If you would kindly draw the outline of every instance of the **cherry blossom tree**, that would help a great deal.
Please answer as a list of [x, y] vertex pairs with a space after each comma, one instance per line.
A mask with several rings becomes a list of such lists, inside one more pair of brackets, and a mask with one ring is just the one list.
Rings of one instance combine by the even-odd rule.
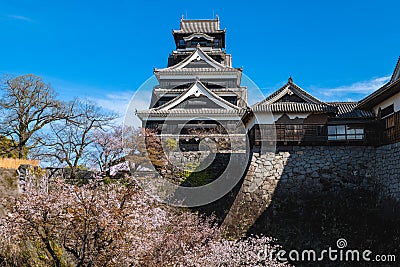
[[112, 165], [124, 160], [124, 153], [123, 138], [122, 134], [123, 132], [121, 126], [116, 126], [114, 127], [110, 127], [106, 129], [96, 129], [93, 134], [94, 140], [90, 154], [89, 158], [93, 165], [103, 173], [109, 175], [110, 169]]
[[81, 187], [60, 182], [53, 182], [48, 193], [34, 190], [7, 200], [8, 215], [0, 220], [0, 265], [5, 266], [204, 266], [282, 266], [288, 266], [274, 261], [260, 259], [258, 252], [273, 248], [270, 238], [252, 238], [235, 241], [224, 240], [222, 231], [213, 223], [213, 219], [199, 216], [186, 210], [160, 204], [140, 190], [134, 183], [127, 179], [123, 183], [117, 182], [106, 185], [99, 182], [92, 182]]

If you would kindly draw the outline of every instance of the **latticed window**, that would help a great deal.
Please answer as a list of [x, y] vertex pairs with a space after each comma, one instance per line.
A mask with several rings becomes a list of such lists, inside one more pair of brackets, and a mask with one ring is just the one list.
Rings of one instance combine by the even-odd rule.
[[329, 126], [328, 127], [328, 140], [338, 141], [353, 140], [363, 140], [364, 138], [364, 128], [360, 127], [361, 126], [340, 125], [331, 125]]

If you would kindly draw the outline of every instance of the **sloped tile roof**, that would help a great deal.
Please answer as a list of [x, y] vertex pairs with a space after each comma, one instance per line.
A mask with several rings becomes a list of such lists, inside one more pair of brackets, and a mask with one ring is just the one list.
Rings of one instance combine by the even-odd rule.
[[148, 110], [136, 111], [136, 115], [140, 116], [138, 117], [146, 118], [146, 116], [153, 117], [168, 117], [183, 116], [187, 116], [210, 115], [222, 115], [231, 117], [235, 117], [239, 116], [240, 117], [246, 113], [246, 109], [233, 110], [217, 109], [181, 109], [163, 110], [159, 110], [152, 109]]
[[285, 91], [289, 90], [301, 98], [306, 102], [313, 104], [327, 105], [323, 102], [314, 97], [305, 91], [294, 83], [292, 78], [290, 77], [287, 83], [279, 89], [270, 95], [262, 101], [254, 105], [271, 104], [278, 100], [280, 94], [284, 93]]
[[[287, 83], [282, 87], [263, 100], [255, 104], [251, 107], [254, 112], [260, 112], [264, 111], [275, 112], [292, 112], [296, 113], [301, 112], [320, 112], [327, 113], [336, 112], [337, 108], [326, 103], [321, 101], [309, 94], [294, 83], [292, 78], [290, 77]], [[296, 96], [303, 101], [301, 102], [284, 102], [279, 100], [287, 94], [297, 95]]]
[[218, 104], [219, 105], [224, 106], [227, 108], [236, 109], [236, 110], [240, 109], [239, 107], [227, 101], [216, 94], [209, 89], [202, 83], [200, 81], [196, 81], [187, 89], [178, 96], [163, 105], [156, 108], [152, 108], [151, 110], [158, 110], [169, 109], [171, 108], [166, 108], [171, 105], [176, 106], [176, 104], [180, 103], [181, 102], [191, 95], [196, 91], [200, 94], [201, 93], [210, 97], [210, 99], [214, 99]]
[[261, 112], [265, 111], [270, 112], [291, 112], [295, 113], [304, 112], [314, 112], [318, 113], [323, 112], [323, 113], [330, 112], [336, 112], [337, 109], [334, 107], [329, 105], [319, 104], [304, 103], [294, 102], [277, 102], [272, 104], [252, 106], [254, 107], [250, 108], [255, 112]]
[[330, 102], [329, 104], [335, 107], [337, 107], [337, 113], [336, 117], [339, 118], [374, 118], [375, 116], [373, 112], [360, 109], [357, 108], [357, 102]]
[[[147, 110], [136, 111], [136, 115], [144, 119], [148, 116], [151, 117], [163, 117], [186, 116], [193, 116], [206, 114], [211, 115], [213, 114], [218, 115], [222, 115], [231, 117], [234, 116], [240, 116], [244, 115], [247, 109], [242, 108], [235, 105], [225, 100], [210, 90], [203, 84], [199, 81], [196, 81], [192, 86], [185, 90], [180, 95], [176, 97], [164, 104], [158, 107]], [[175, 108], [179, 102], [180, 103], [195, 92], [201, 93], [207, 96], [211, 99], [214, 99], [217, 104], [223, 108], [215, 108], [211, 107], [207, 108], [197, 108], [193, 109]]]
[[[154, 73], [170, 71], [169, 72], [176, 70], [180, 71], [184, 71], [186, 70], [184, 68], [188, 66], [189, 64], [193, 62], [197, 62], [201, 61], [204, 62], [203, 67], [200, 68], [203, 69], [208, 70], [206, 69], [215, 70], [238, 70], [220, 63], [215, 60], [205, 52], [204, 52], [200, 46], [197, 46], [196, 50], [195, 50], [188, 56], [185, 59], [174, 65], [166, 68], [158, 69], [154, 69]], [[190, 68], [185, 71], [188, 71], [192, 71], [193, 69], [194, 68]]]

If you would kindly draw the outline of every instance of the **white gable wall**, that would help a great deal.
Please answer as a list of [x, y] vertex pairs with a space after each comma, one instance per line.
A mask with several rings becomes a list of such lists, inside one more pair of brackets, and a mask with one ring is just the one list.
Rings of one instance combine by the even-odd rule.
[[387, 99], [375, 106], [374, 107], [373, 109], [375, 114], [379, 114], [378, 113], [379, 108], [383, 109], [391, 105], [392, 104], [394, 104], [394, 111], [396, 112], [400, 111], [400, 92], [395, 95]]

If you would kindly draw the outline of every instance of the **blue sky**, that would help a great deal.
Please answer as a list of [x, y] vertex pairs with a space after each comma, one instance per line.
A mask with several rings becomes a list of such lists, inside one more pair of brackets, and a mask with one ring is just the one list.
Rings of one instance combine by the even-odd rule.
[[392, 73], [400, 53], [400, 37], [398, 13], [400, 9], [400, 1], [341, 1], [232, 1], [214, 0], [194, 1], [190, 0], [158, 1], [75, 1], [1, 0], [0, 8], [0, 74], [18, 74], [32, 73], [40, 76], [51, 83], [62, 99], [70, 99], [75, 96], [91, 98], [107, 108], [121, 112], [136, 89], [152, 75], [153, 67], [165, 67], [168, 55], [174, 48], [171, 30], [179, 28], [179, 23], [182, 13], [189, 19], [220, 17], [222, 28], [227, 28], [227, 51], [233, 55], [233, 66], [244, 67], [244, 71], [267, 95], [282, 86], [291, 74], [298, 85], [323, 100], [358, 100], [383, 84]]

